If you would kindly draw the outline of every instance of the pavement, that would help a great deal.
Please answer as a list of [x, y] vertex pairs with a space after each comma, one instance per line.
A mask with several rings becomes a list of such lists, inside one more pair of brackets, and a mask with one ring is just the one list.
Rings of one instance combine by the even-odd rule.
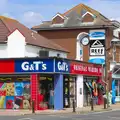
[[0, 120], [120, 120], [120, 110], [114, 110], [110, 111], [96, 112], [91, 113], [79, 114], [72, 114], [74, 113], [70, 114], [72, 113], [62, 114], [56, 114], [42, 115], [38, 114], [36, 115], [34, 114], [26, 115], [20, 116], [22, 115], [14, 116], [0, 116]]
[[[84, 114], [88, 113], [101, 112], [115, 110], [120, 110], [120, 103], [116, 103], [118, 104], [111, 105], [108, 109], [104, 109], [104, 106], [102, 105], [94, 106], [94, 111], [91, 111], [91, 107], [89, 106], [81, 108], [76, 108], [76, 113], [73, 113], [73, 109], [71, 108], [66, 109], [62, 110], [51, 110], [37, 111], [36, 110], [35, 115], [47, 115], [62, 114]], [[15, 116], [24, 115], [28, 115], [32, 114], [32, 111], [30, 110], [2, 110], [1, 108], [0, 112], [0, 116]]]

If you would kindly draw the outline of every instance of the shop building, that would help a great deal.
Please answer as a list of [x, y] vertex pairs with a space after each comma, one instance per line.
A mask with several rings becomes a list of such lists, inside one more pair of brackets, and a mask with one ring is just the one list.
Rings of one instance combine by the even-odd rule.
[[41, 110], [55, 108], [53, 109], [59, 110], [68, 107], [72, 107], [72, 102], [74, 98], [76, 101], [76, 106], [78, 107], [82, 107], [88, 104], [91, 97], [95, 97], [95, 104], [102, 104], [103, 102], [102, 93], [103, 95], [103, 90], [97, 86], [102, 86], [102, 83], [103, 84], [101, 79], [102, 75], [102, 70], [101, 65], [97, 64], [87, 63], [74, 60], [65, 59], [57, 58], [16, 58], [14, 59], [1, 59], [0, 62], [0, 108], [3, 109], [30, 109], [31, 107], [31, 101], [35, 101], [35, 109], [37, 110]]
[[[61, 13], [57, 13], [50, 21], [45, 21], [41, 24], [37, 26], [35, 26], [31, 29], [36, 31], [41, 35], [55, 42], [65, 48], [69, 50], [70, 52], [67, 57], [67, 58], [72, 59], [84, 61], [92, 63], [96, 63], [100, 64], [105, 65], [105, 72], [104, 81], [109, 84], [108, 85], [108, 89], [111, 90], [112, 88], [112, 77], [110, 77], [110, 67], [112, 63], [113, 59], [117, 62], [119, 62], [120, 59], [119, 54], [120, 48], [118, 45], [116, 48], [115, 57], [113, 58], [113, 49], [111, 46], [111, 40], [116, 37], [119, 37], [119, 33], [120, 23], [116, 21], [112, 21], [97, 11], [83, 4], [79, 4], [62, 14]], [[85, 45], [83, 46], [80, 41], [81, 41], [84, 36], [84, 41], [88, 41], [88, 39], [90, 40], [89, 44], [84, 43]], [[69, 45], [67, 44], [70, 43]]]

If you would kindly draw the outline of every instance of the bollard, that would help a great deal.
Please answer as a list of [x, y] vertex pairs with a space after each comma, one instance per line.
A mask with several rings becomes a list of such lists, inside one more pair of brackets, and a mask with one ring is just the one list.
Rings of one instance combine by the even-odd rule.
[[75, 105], [75, 100], [73, 98], [73, 112], [76, 112]]
[[107, 100], [108, 99], [104, 98], [104, 109], [106, 109]]
[[34, 109], [35, 102], [36, 101], [32, 100], [32, 113], [35, 113], [35, 107]]
[[91, 98], [91, 111], [95, 110], [94, 109], [94, 105], [93, 98]]

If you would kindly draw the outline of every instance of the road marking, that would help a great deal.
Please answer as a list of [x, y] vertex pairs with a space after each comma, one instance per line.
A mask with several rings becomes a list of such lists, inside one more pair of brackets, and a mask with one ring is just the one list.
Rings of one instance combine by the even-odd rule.
[[20, 120], [35, 120], [31, 118], [19, 118], [21, 119], [17, 119]]
[[106, 116], [109, 118], [113, 120], [114, 119], [118, 120], [119, 119], [120, 120], [120, 118], [116, 117]]

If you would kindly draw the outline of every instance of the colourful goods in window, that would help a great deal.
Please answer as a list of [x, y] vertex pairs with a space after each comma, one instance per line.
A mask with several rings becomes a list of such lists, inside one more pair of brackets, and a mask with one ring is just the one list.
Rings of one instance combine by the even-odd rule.
[[5, 102], [6, 97], [4, 96], [0, 96], [0, 108], [6, 108], [6, 100]]
[[23, 82], [15, 82], [15, 96], [23, 96]]
[[6, 96], [14, 96], [14, 83], [6, 83]]
[[16, 98], [15, 96], [14, 109], [22, 109], [23, 107], [23, 97], [21, 96], [17, 96]]
[[4, 82], [0, 83], [0, 96], [6, 96], [6, 83], [2, 83]]
[[9, 109], [13, 109], [14, 107], [14, 97], [12, 96], [6, 96], [6, 108]]

